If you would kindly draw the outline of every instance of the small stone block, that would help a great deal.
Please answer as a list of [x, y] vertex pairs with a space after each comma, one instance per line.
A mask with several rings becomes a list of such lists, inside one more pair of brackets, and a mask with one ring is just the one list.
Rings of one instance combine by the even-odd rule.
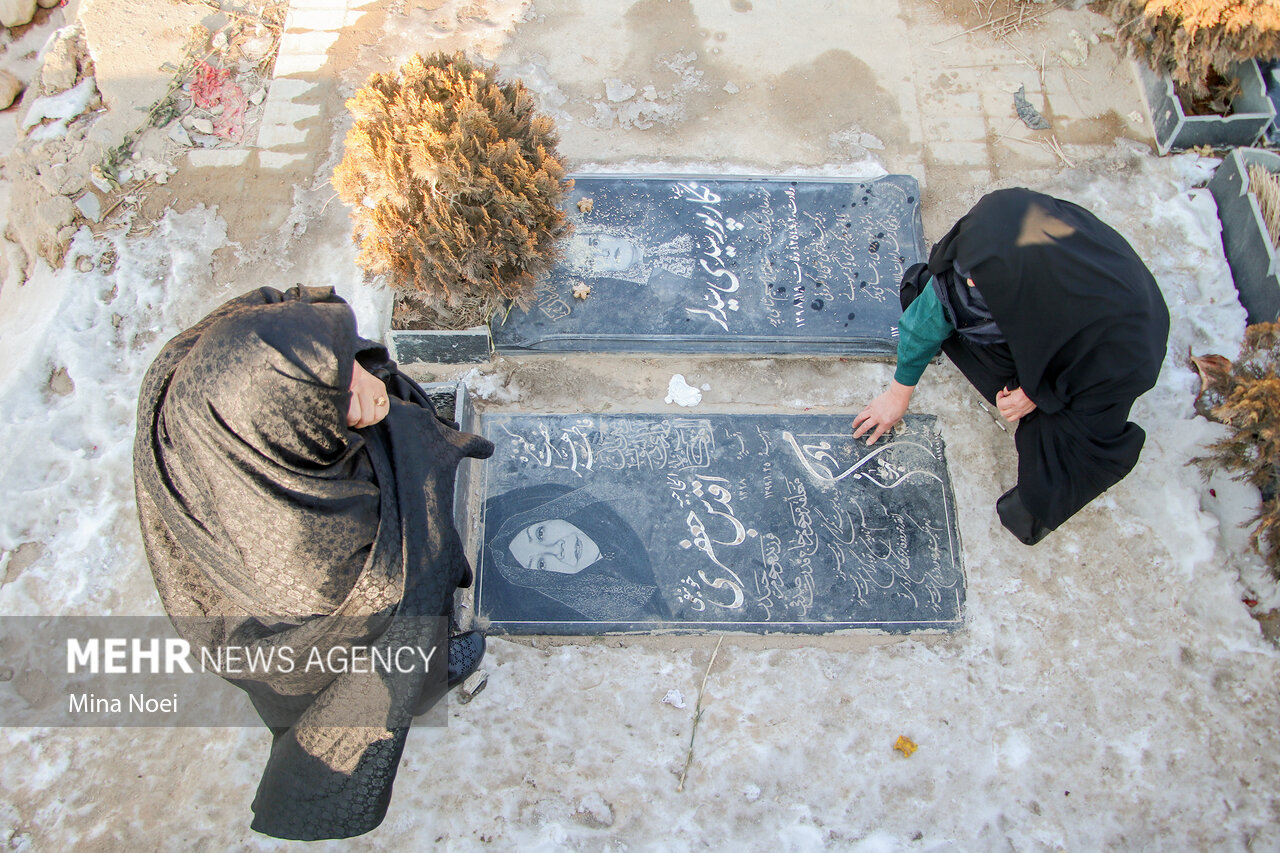
[[459, 688], [457, 697], [460, 704], [467, 704], [487, 686], [487, 672], [481, 670], [477, 670], [465, 679]]
[[260, 151], [258, 157], [259, 163], [263, 168], [280, 169], [288, 167], [307, 158], [307, 153], [285, 153], [269, 151]]
[[292, 55], [325, 54], [339, 38], [339, 32], [309, 32], [307, 33], [286, 33], [281, 37], [279, 50], [282, 56]]
[[305, 130], [298, 129], [291, 124], [265, 124], [258, 130], [257, 147], [268, 149], [289, 146], [305, 142], [307, 134]]
[[329, 61], [327, 54], [281, 54], [277, 58], [273, 72], [277, 79], [295, 74], [311, 74], [320, 71]]
[[991, 157], [985, 142], [963, 141], [939, 142], [935, 141], [930, 144], [929, 151], [933, 158], [942, 165], [958, 165], [984, 168], [989, 166]]
[[346, 18], [348, 14], [346, 10], [341, 8], [329, 9], [315, 9], [307, 10], [292, 8], [286, 18], [285, 27], [285, 32], [306, 31], [336, 31], [342, 29]]
[[450, 364], [487, 362], [491, 355], [491, 344], [487, 327], [480, 326], [469, 329], [453, 331], [425, 331], [393, 330], [390, 334], [398, 361], [402, 364], [427, 363], [443, 363]]
[[269, 96], [263, 111], [262, 124], [292, 124], [319, 116], [321, 109], [319, 105], [307, 104], [300, 104], [289, 101], [282, 100]]
[[246, 149], [193, 149], [187, 152], [188, 161], [191, 166], [199, 168], [206, 167], [232, 167], [244, 165], [250, 152]]
[[288, 78], [278, 78], [271, 81], [268, 97], [269, 101], [290, 102], [295, 100], [299, 97], [312, 91], [316, 88], [317, 84], [311, 81]]

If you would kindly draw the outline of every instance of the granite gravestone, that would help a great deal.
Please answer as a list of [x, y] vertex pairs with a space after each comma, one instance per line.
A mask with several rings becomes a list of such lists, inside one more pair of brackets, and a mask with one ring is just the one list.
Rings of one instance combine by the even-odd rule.
[[484, 501], [475, 608], [495, 633], [586, 634], [664, 630], [722, 630], [823, 632], [855, 627], [893, 631], [954, 628], [961, 623], [965, 590], [952, 494], [941, 441], [931, 416], [908, 416], [905, 427], [870, 447], [851, 438], [849, 416], [712, 414], [704, 415], [486, 415], [482, 432], [498, 446], [480, 474]]
[[598, 351], [888, 354], [896, 350], [896, 325], [900, 312], [897, 290], [904, 269], [924, 257], [918, 186], [913, 177], [893, 175], [874, 179], [687, 178], [643, 176], [577, 177], [566, 207], [575, 232], [565, 241], [565, 256], [537, 286], [535, 304], [493, 322], [494, 343], [500, 353]]

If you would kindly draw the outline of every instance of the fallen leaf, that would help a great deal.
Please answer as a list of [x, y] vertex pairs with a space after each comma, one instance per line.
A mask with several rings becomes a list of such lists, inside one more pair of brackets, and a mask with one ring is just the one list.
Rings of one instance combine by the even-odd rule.
[[572, 294], [575, 298], [584, 300], [591, 294], [591, 286], [581, 282], [574, 285], [572, 290]]
[[909, 757], [918, 749], [918, 745], [904, 735], [898, 737], [893, 747], [893, 749], [901, 752], [905, 757]]
[[580, 212], [585, 214], [591, 212], [593, 208], [593, 200], [588, 198], [583, 198], [577, 202], [577, 206]]

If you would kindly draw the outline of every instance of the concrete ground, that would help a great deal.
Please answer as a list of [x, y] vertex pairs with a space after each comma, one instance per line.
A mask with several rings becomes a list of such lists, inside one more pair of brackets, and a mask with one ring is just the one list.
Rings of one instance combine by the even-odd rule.
[[[467, 50], [522, 78], [558, 122], [562, 153], [574, 167], [667, 163], [725, 170], [778, 172], [849, 167], [871, 156], [890, 172], [914, 175], [922, 184], [925, 233], [934, 240], [984, 192], [995, 186], [1031, 184], [1058, 170], [1108, 157], [1117, 138], [1150, 143], [1150, 124], [1131, 67], [1106, 20], [1084, 9], [1012, 0], [905, 0], [758, 2], [747, 0], [638, 0], [632, 3], [568, 0], [465, 2], [458, 0], [348, 1], [346, 14], [307, 16], [336, 6], [332, 0], [297, 0], [280, 51], [291, 63], [278, 71], [271, 101], [281, 103], [242, 158], [197, 151], [150, 206], [218, 205], [246, 266], [266, 257], [304, 274], [307, 249], [289, 237], [303, 219], [311, 240], [345, 238], [348, 218], [326, 182], [340, 152], [346, 100], [371, 72], [393, 69], [416, 50]], [[1050, 131], [1031, 131], [1016, 117], [1013, 95], [1019, 88], [1052, 125]], [[635, 95], [616, 101], [606, 95], [606, 81], [618, 81]], [[236, 277], [239, 265], [228, 260], [221, 277]]]
[[[255, 142], [232, 151], [184, 153], [167, 183], [138, 194], [134, 229], [144, 229], [165, 211], [214, 205], [227, 224], [228, 244], [215, 253], [209, 274], [192, 283], [206, 303], [254, 287], [360, 279], [346, 211], [328, 182], [347, 124], [344, 102], [370, 73], [394, 68], [414, 52], [466, 50], [523, 79], [558, 122], [562, 153], [578, 168], [856, 174], [868, 160], [921, 181], [925, 238], [932, 243], [985, 192], [1002, 186], [1050, 187], [1072, 175], [1122, 174], [1153, 152], [1150, 123], [1130, 65], [1105, 18], [1067, 4], [989, 0], [293, 0], [276, 74]], [[411, 737], [389, 824], [357, 846], [454, 844], [461, 849], [559, 846], [553, 836], [533, 834], [547, 790], [621, 773], [604, 759], [575, 767], [576, 751], [559, 743], [548, 747], [550, 758], [518, 745], [520, 705], [546, 709], [561, 698], [537, 691], [538, 678], [564, 665], [580, 666], [584, 682], [629, 676], [617, 645], [665, 655], [700, 677], [707, 660], [705, 642], [651, 638], [577, 643], [571, 663], [543, 642], [503, 645], [490, 696], [510, 704], [463, 720], [458, 737], [491, 745], [474, 767], [426, 734]], [[185, 729], [157, 734], [94, 732], [46, 746], [78, 786], [52, 825], [25, 827], [40, 849], [55, 849], [73, 838], [86, 849], [229, 849], [268, 844], [244, 828], [267, 734], [249, 730], [211, 735]], [[1115, 505], [1090, 507], [1071, 523], [1073, 529], [1030, 555], [1016, 543], [995, 538], [993, 500], [1014, 481], [1010, 433], [974, 407], [973, 393], [949, 365], [938, 365], [915, 398], [914, 409], [939, 415], [955, 485], [962, 541], [978, 545], [989, 566], [969, 565], [972, 602], [995, 601], [1022, 583], [1036, 610], [1007, 616], [1065, 655], [1080, 636], [1104, 641], [1112, 626], [1130, 640], [1132, 600], [1101, 596], [1097, 611], [1055, 620], [1053, 598], [1074, 582], [1052, 577], [1046, 565], [1108, 573], [1162, 547], [1154, 530], [1117, 532], [1109, 516]], [[886, 365], [811, 358], [546, 356], [502, 359], [482, 367], [496, 393], [476, 401], [482, 410], [573, 411], [659, 411], [672, 373], [709, 386], [701, 410], [856, 412], [890, 377]], [[99, 84], [110, 113], [120, 116], [151, 102], [159, 57], [178, 55], [185, 25], [208, 14], [207, 6], [170, 0], [80, 0], [61, 13], [81, 16], [107, 62], [99, 62]], [[568, 839], [582, 849], [626, 849], [679, 829], [684, 847], [722, 847], [726, 837], [703, 836], [615, 802], [617, 834]], [[1102, 787], [1045, 809], [1069, 824], [1113, 807], [1135, 813], [1130, 826], [1143, 826], [1143, 803], [1113, 804]], [[793, 683], [797, 714], [834, 739], [846, 722]], [[488, 838], [458, 830], [459, 820], [406, 811], [425, 802], [442, 816], [478, 808], [493, 829]], [[1027, 640], [996, 637], [982, 653], [1020, 673]], [[580, 721], [593, 732], [615, 726], [620, 710], [594, 694]], [[486, 790], [524, 790], [526, 813], [491, 815]], [[722, 662], [753, 661], [772, 641], [727, 639]], [[813, 641], [824, 650], [856, 655], [880, 641], [844, 636]], [[1018, 89], [1053, 127], [1033, 132], [1014, 113]], [[974, 830], [972, 850], [1017, 845], [994, 824]], [[441, 782], [433, 762], [444, 756], [467, 770], [457, 789]], [[439, 365], [413, 369], [419, 379], [453, 379], [471, 368]], [[801, 732], [796, 755], [817, 768], [827, 753]], [[716, 794], [704, 802], [719, 827], [740, 819]], [[154, 613], [150, 590], [135, 582], [125, 603]], [[24, 788], [15, 809], [42, 814], [42, 793]], [[529, 691], [513, 699], [499, 683], [519, 670]], [[188, 16], [167, 27], [130, 26], [162, 13]], [[123, 775], [84, 756], [118, 756], [131, 770]], [[746, 701], [737, 720], [765, 740]], [[657, 810], [693, 821], [688, 801]], [[773, 849], [763, 837], [742, 837], [742, 849]], [[1123, 647], [1106, 659], [1117, 672], [1127, 665]], [[836, 849], [853, 847], [854, 834], [828, 840]], [[235, 780], [228, 790], [210, 784], [211, 773]], [[1207, 818], [1197, 839], [1215, 839]], [[1144, 837], [1172, 841], [1163, 828]], [[784, 724], [784, 712], [760, 715]]]

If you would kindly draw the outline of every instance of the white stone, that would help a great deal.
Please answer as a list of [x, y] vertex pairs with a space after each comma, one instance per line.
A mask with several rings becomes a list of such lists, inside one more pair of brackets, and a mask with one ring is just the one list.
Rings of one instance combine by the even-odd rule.
[[0, 70], [0, 109], [6, 109], [12, 105], [24, 88], [22, 81], [14, 75], [6, 71]]
[[75, 200], [75, 206], [85, 218], [92, 222], [96, 223], [100, 221], [101, 215], [101, 203], [97, 195], [92, 192], [87, 192]]
[[175, 142], [186, 147], [190, 147], [193, 143], [186, 129], [182, 126], [180, 122], [171, 122], [168, 129], [168, 137]]
[[90, 174], [90, 182], [103, 193], [109, 193], [113, 191], [113, 184], [103, 173], [100, 166], [95, 164], [92, 168]]
[[7, 27], [15, 27], [28, 23], [33, 19], [37, 5], [36, 0], [0, 0], [0, 23]]
[[253, 64], [265, 56], [271, 48], [273, 43], [272, 39], [265, 37], [255, 37], [244, 41], [241, 45], [241, 53]]
[[188, 130], [195, 133], [206, 135], [213, 135], [213, 124], [211, 120], [188, 115], [182, 119], [183, 126]]

